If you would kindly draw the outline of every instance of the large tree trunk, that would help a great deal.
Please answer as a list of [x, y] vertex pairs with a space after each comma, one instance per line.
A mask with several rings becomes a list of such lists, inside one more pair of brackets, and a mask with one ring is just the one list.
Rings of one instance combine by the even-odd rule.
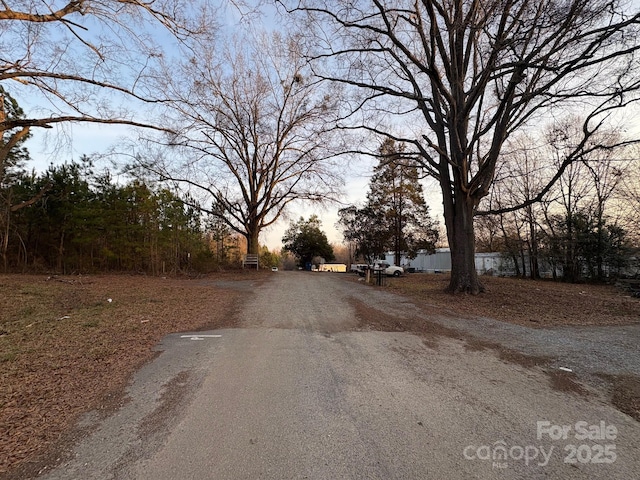
[[249, 231], [245, 236], [247, 243], [247, 254], [259, 254], [259, 231], [256, 230]]
[[534, 220], [534, 214], [533, 209], [530, 205], [527, 209], [527, 220], [529, 228], [529, 256], [530, 278], [534, 280], [540, 278], [538, 254], [539, 256], [538, 241], [536, 229], [536, 224]]
[[448, 239], [451, 252], [451, 279], [447, 291], [454, 293], [466, 293], [477, 294], [485, 290], [478, 277], [475, 265], [475, 236], [473, 220], [474, 204], [473, 200], [465, 199], [463, 192], [457, 192], [455, 202], [450, 198], [445, 197], [444, 206], [444, 213]]

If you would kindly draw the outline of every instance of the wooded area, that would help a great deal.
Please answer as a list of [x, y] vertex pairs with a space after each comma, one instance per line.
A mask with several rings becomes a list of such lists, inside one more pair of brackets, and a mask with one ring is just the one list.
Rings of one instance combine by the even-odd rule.
[[[81, 161], [52, 165], [44, 173], [15, 172], [0, 185], [2, 264], [4, 271], [46, 271], [66, 274], [113, 271], [123, 271], [156, 274], [201, 271], [237, 262], [241, 253], [241, 241], [224, 226], [215, 221], [203, 222], [201, 214], [197, 208], [186, 206], [182, 199], [166, 187], [154, 187], [139, 180], [132, 179], [125, 183], [117, 182], [108, 171], [94, 172], [88, 158], [84, 157]], [[12, 210], [10, 206], [34, 200], [28, 207]]]
[[[475, 269], [475, 242], [474, 217], [482, 200], [491, 193], [498, 170], [508, 156], [507, 140], [516, 134], [536, 130], [548, 124], [559, 133], [567, 124], [576, 125], [576, 141], [565, 142], [552, 176], [540, 190], [531, 193], [531, 202], [539, 201], [569, 166], [586, 155], [606, 151], [612, 145], [599, 143], [598, 134], [621, 118], [617, 112], [633, 106], [639, 91], [637, 53], [640, 48], [640, 16], [635, 5], [618, 0], [525, 0], [516, 2], [463, 0], [384, 1], [356, 0], [348, 7], [338, 0], [305, 0], [287, 3], [316, 41], [308, 43], [308, 53], [320, 78], [343, 86], [350, 91], [351, 120], [363, 131], [403, 142], [422, 168], [439, 183], [443, 198], [444, 216], [452, 264], [450, 292], [480, 293], [484, 289]], [[635, 140], [620, 136], [615, 143], [622, 145]], [[509, 205], [516, 210], [526, 205]]]
[[[482, 205], [486, 210], [476, 217], [477, 246], [480, 252], [502, 252], [512, 260], [516, 275], [538, 279], [542, 262], [552, 272], [554, 278], [570, 282], [586, 280], [605, 281], [638, 271], [638, 253], [640, 249], [640, 198], [638, 190], [640, 182], [637, 147], [614, 147], [618, 136], [611, 131], [608, 139], [602, 136], [597, 140], [601, 145], [612, 144], [610, 149], [583, 155], [579, 161], [568, 165], [558, 180], [538, 202], [530, 201], [556, 171], [555, 165], [560, 162], [566, 145], [576, 141], [575, 127], [567, 124], [562, 132], [548, 131], [544, 134], [553, 141], [527, 136], [515, 136], [507, 142], [509, 153], [497, 175], [495, 187]], [[506, 208], [506, 206], [524, 204], [522, 209]]]

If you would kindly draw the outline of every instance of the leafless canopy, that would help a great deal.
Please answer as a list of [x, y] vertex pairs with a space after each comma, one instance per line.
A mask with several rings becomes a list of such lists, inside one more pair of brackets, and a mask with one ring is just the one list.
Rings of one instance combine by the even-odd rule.
[[187, 59], [179, 66], [172, 65], [160, 79], [165, 82], [159, 86], [176, 100], [168, 104], [167, 123], [176, 133], [167, 144], [174, 147], [172, 153], [165, 152], [163, 164], [157, 162], [146, 165], [166, 178], [192, 187], [206, 195], [206, 210], [224, 220], [233, 230], [247, 237], [250, 252], [258, 249], [258, 236], [261, 230], [277, 221], [291, 202], [302, 200], [321, 202], [336, 197], [340, 183], [339, 168], [335, 153], [339, 151], [334, 126], [338, 100], [337, 89], [327, 89], [312, 77], [301, 56], [295, 38], [263, 34], [253, 40], [243, 37], [217, 49], [212, 46]]
[[161, 92], [153, 92], [146, 86], [145, 77], [150, 66], [163, 55], [152, 32], [163, 25], [166, 39], [167, 32], [179, 41], [202, 31], [208, 21], [198, 13], [198, 22], [191, 21], [190, 14], [195, 14], [193, 3], [181, 0], [14, 0], [3, 0], [0, 4], [0, 82], [28, 111], [23, 119], [8, 119], [0, 114], [0, 132], [19, 131], [35, 127], [50, 127], [57, 123], [74, 121], [127, 124], [135, 126], [153, 126], [149, 120], [136, 118], [124, 105], [130, 101], [157, 102], [163, 99]]
[[[326, 41], [311, 51], [313, 57], [331, 56], [337, 70], [318, 71], [323, 77], [361, 88], [360, 110], [374, 109], [399, 116], [392, 128], [383, 129], [382, 133], [412, 130], [410, 139], [422, 155], [424, 166], [434, 177], [459, 183], [465, 194], [478, 200], [488, 193], [504, 140], [513, 132], [546, 116], [550, 118], [562, 108], [582, 112], [584, 137], [590, 136], [613, 110], [635, 101], [640, 83], [637, 54], [640, 44], [638, 33], [639, 13], [632, 11], [633, 5], [615, 0], [523, 0], [444, 0], [400, 1], [358, 0], [349, 2], [308, 0], [296, 9], [307, 14], [309, 28]], [[417, 128], [402, 118], [423, 118]], [[366, 121], [364, 127], [379, 130], [381, 125]]]

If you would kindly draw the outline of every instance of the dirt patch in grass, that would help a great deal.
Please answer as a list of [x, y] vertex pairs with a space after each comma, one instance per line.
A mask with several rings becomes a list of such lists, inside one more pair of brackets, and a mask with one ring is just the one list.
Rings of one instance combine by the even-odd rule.
[[476, 316], [486, 317], [530, 327], [545, 327], [563, 325], [624, 325], [640, 323], [640, 299], [631, 297], [629, 293], [610, 285], [570, 284], [549, 281], [493, 277], [481, 277], [487, 292], [476, 296], [461, 294], [454, 297], [444, 291], [449, 282], [449, 276], [442, 274], [411, 274], [398, 278], [388, 279], [388, 288], [393, 291], [420, 300], [422, 305], [438, 307], [439, 313], [449, 312], [468, 318]]
[[215, 286], [215, 281], [222, 280], [232, 286], [235, 281], [260, 283], [266, 277], [257, 271], [222, 274], [198, 280], [178, 279], [123, 275], [67, 277], [0, 275], [0, 477], [12, 470], [40, 460], [66, 436], [82, 413], [96, 409], [108, 412], [121, 405], [125, 400], [121, 393], [131, 376], [140, 366], [154, 357], [153, 347], [166, 334], [174, 332], [233, 327], [236, 321], [235, 313], [239, 291]]

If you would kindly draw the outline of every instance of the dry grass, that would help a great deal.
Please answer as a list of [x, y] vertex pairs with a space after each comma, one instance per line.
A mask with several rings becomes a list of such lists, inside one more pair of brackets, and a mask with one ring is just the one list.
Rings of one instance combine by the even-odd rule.
[[[154, 355], [152, 348], [165, 335], [172, 332], [232, 326], [235, 319], [234, 311], [236, 292], [212, 286], [212, 282], [132, 276], [45, 277], [39, 276], [1, 275], [0, 280], [0, 475], [26, 462], [32, 462], [42, 455], [68, 432], [80, 414], [92, 409], [105, 409], [122, 400], [118, 395], [126, 384], [131, 374]], [[222, 279], [234, 281], [239, 277], [247, 279], [248, 273], [220, 275]]]
[[620, 325], [640, 323], [640, 299], [635, 298], [613, 286], [582, 284], [568, 284], [549, 281], [492, 277], [481, 277], [487, 291], [479, 296], [465, 295], [453, 296], [444, 292], [449, 280], [449, 275], [427, 274], [412, 274], [396, 279], [389, 279], [389, 289], [420, 300], [422, 304], [431, 305], [465, 317], [481, 316], [533, 327], [545, 327], [559, 325]]

